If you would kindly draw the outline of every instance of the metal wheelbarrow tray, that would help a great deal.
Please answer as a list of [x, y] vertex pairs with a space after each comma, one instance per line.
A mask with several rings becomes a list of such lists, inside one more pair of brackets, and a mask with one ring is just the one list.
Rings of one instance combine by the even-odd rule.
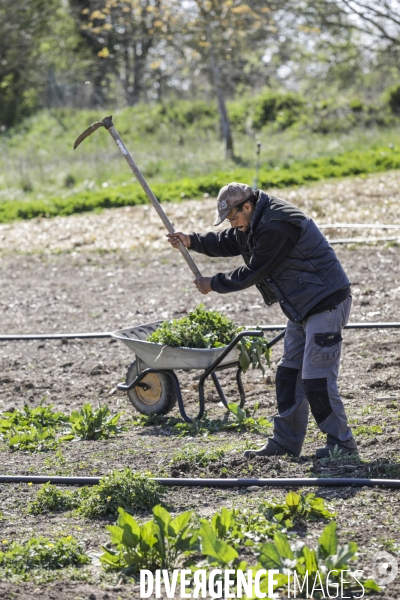
[[118, 384], [118, 390], [127, 391], [129, 399], [135, 408], [143, 414], [165, 414], [169, 412], [177, 400], [182, 418], [189, 423], [193, 420], [186, 413], [182, 397], [179, 381], [173, 369], [189, 370], [200, 369], [204, 371], [199, 379], [199, 411], [196, 419], [203, 417], [205, 405], [204, 394], [204, 383], [207, 377], [211, 376], [222, 403], [227, 407], [228, 404], [215, 371], [233, 367], [237, 368], [236, 379], [240, 396], [240, 407], [245, 404], [245, 395], [241, 377], [242, 370], [239, 364], [239, 350], [235, 347], [243, 336], [263, 337], [263, 332], [259, 330], [243, 331], [238, 334], [229, 345], [219, 348], [201, 349], [177, 347], [171, 347], [145, 341], [149, 334], [155, 331], [162, 321], [137, 326], [117, 331], [112, 334], [113, 338], [120, 340], [136, 354], [136, 359], [130, 366], [127, 373], [125, 384]]
[[[204, 393], [204, 382], [210, 374], [221, 401], [227, 408], [228, 404], [215, 371], [236, 367], [236, 380], [240, 397], [240, 407], [244, 406], [246, 398], [241, 377], [242, 369], [239, 363], [239, 350], [236, 346], [243, 336], [261, 337], [264, 333], [260, 330], [241, 331], [228, 345], [221, 348], [188, 348], [165, 346], [146, 341], [147, 337], [160, 326], [163, 321], [153, 322], [113, 332], [112, 337], [123, 342], [131, 350], [136, 354], [136, 360], [129, 366], [126, 378], [126, 382], [118, 384], [117, 388], [127, 392], [129, 399], [133, 405], [140, 413], [149, 415], [160, 414], [167, 414], [177, 402], [183, 419], [189, 423], [194, 420], [186, 414], [179, 381], [173, 369], [180, 369], [186, 371], [197, 369], [204, 370], [199, 379], [199, 412], [195, 418], [200, 420], [203, 415], [205, 406]], [[284, 336], [283, 331], [268, 344], [269, 348]]]

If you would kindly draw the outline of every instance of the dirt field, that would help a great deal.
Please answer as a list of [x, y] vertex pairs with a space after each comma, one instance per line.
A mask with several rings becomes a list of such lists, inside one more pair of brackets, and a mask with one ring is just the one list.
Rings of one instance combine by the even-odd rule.
[[[199, 437], [178, 437], [162, 423], [147, 428], [131, 425], [133, 410], [125, 394], [116, 391], [116, 384], [124, 379], [126, 370], [134, 357], [124, 345], [113, 340], [1, 341], [0, 410], [48, 404], [67, 412], [88, 402], [106, 404], [114, 411], [123, 411], [130, 430], [108, 441], [63, 443], [61, 456], [54, 453], [24, 454], [0, 448], [0, 473], [5, 474], [103, 475], [111, 470], [128, 466], [135, 470], [149, 470], [155, 475], [231, 477], [364, 477], [400, 479], [399, 443], [400, 329], [346, 330], [339, 386], [360, 448], [361, 462], [356, 459], [315, 461], [312, 453], [325, 442], [312, 422], [300, 462], [286, 458], [255, 459], [249, 471], [249, 461], [241, 458], [243, 447], [263, 445], [265, 439], [250, 433], [219, 432]], [[64, 232], [71, 232], [70, 245], [60, 247], [51, 232], [51, 222], [43, 220], [0, 228], [3, 249], [0, 289], [1, 333], [42, 333], [112, 331], [131, 325], [182, 316], [203, 300], [206, 308], [219, 310], [239, 324], [279, 324], [285, 321], [277, 306], [267, 310], [255, 288], [239, 294], [200, 296], [191, 282], [192, 276], [178, 253], [162, 245], [130, 248], [118, 243], [125, 237], [116, 229], [112, 238], [107, 225], [119, 214], [130, 221], [131, 230], [144, 236], [150, 225], [143, 220], [144, 210], [112, 211], [90, 217], [98, 239], [109, 240], [102, 249], [76, 243], [74, 224], [90, 216], [63, 219]], [[120, 580], [118, 576], [104, 579], [97, 558], [101, 545], [110, 539], [105, 528], [108, 521], [91, 521], [64, 514], [28, 515], [25, 508], [38, 489], [22, 485], [0, 485], [0, 538], [22, 541], [34, 535], [53, 536], [58, 533], [76, 535], [93, 557], [93, 564], [85, 570], [87, 582], [65, 581], [46, 584], [0, 582], [0, 598], [113, 599], [138, 597], [138, 588]], [[340, 542], [356, 541], [359, 548], [358, 568], [370, 574], [376, 552], [381, 549], [400, 557], [400, 531], [399, 510], [400, 490], [343, 487], [310, 490], [329, 500], [336, 510]], [[400, 272], [399, 247], [380, 243], [373, 245], [342, 245], [334, 247], [353, 284], [352, 322], [400, 322]], [[330, 204], [331, 194], [322, 186], [312, 188], [313, 202], [320, 200], [317, 222], [394, 222], [397, 213], [399, 173], [355, 183], [354, 211], [344, 211], [337, 217]], [[265, 488], [251, 491], [231, 489], [170, 488], [164, 499], [173, 512], [191, 509], [207, 517], [222, 506], [249, 506], [262, 497], [284, 498], [287, 490]], [[275, 411], [274, 373], [282, 348], [281, 341], [273, 349], [273, 363], [264, 380], [260, 372], [250, 372], [243, 377], [249, 407], [260, 402], [259, 414], [272, 418]], [[171, 455], [187, 447], [217, 448], [230, 444], [230, 451], [212, 470], [188, 469], [184, 461], [171, 467]], [[195, 372], [178, 373], [188, 414], [196, 413]], [[240, 261], [195, 257], [204, 276], [235, 267]], [[208, 417], [215, 418], [225, 414], [210, 383], [206, 388]], [[229, 400], [236, 401], [234, 372], [225, 370], [219, 377]], [[331, 230], [331, 237], [388, 235], [386, 231]], [[399, 577], [379, 595], [369, 595], [389, 600], [400, 597]], [[186, 225], [193, 205], [186, 203], [168, 210]], [[324, 523], [316, 522], [297, 532], [312, 541], [320, 535]], [[29, 252], [24, 245], [30, 229], [38, 232]], [[374, 214], [388, 197], [391, 203], [389, 213]], [[196, 210], [210, 212], [213, 203], [196, 203]], [[360, 199], [367, 197], [361, 214]], [[45, 240], [40, 248], [39, 229]], [[53, 231], [61, 231], [58, 219]], [[179, 417], [177, 406], [171, 414]]]

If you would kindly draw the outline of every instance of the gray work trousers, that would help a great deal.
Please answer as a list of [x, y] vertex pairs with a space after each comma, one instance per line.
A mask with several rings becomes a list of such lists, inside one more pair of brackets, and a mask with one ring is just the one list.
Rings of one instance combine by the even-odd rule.
[[305, 438], [308, 422], [309, 407], [321, 431], [327, 434], [327, 443], [355, 449], [357, 447], [348, 424], [344, 408], [337, 385], [341, 351], [342, 330], [348, 321], [352, 301], [350, 297], [332, 309], [312, 316], [297, 324], [289, 321], [284, 340], [284, 353], [278, 365], [276, 376], [276, 386], [278, 413], [274, 418], [274, 428], [273, 439], [282, 446], [299, 456]]

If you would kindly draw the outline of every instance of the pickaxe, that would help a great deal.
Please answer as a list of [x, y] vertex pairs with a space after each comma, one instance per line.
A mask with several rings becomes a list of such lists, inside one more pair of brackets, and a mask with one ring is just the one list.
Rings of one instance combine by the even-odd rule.
[[[157, 212], [169, 233], [174, 233], [175, 230], [157, 199], [145, 179], [129, 152], [123, 143], [112, 122], [112, 115], [94, 123], [83, 132], [74, 142], [74, 151], [80, 143], [101, 127], [105, 127], [111, 135], [146, 194], [149, 200]], [[200, 272], [185, 246], [180, 241], [179, 249], [188, 265], [196, 278], [201, 276]]]

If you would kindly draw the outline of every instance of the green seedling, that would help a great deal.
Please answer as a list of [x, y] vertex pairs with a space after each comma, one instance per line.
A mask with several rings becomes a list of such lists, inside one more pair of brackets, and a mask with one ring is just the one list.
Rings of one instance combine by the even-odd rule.
[[[179, 437], [190, 436], [192, 437], [200, 435], [202, 436], [212, 434], [221, 431], [235, 431], [233, 432], [250, 431], [257, 432], [265, 434], [267, 428], [272, 425], [265, 417], [256, 418], [247, 415], [254, 414], [245, 412], [246, 417], [241, 423], [241, 415], [243, 411], [238, 407], [241, 412], [235, 410], [236, 404], [232, 403], [231, 408], [223, 419], [209, 419], [206, 412], [200, 420], [195, 420], [188, 424], [181, 419], [174, 417], [166, 417], [158, 415], [155, 416], [139, 415], [133, 419], [133, 425], [147, 427], [147, 426], [160, 425]], [[232, 420], [228, 420], [231, 415], [235, 418]], [[234, 411], [240, 416], [237, 418]]]
[[264, 514], [246, 509], [232, 509], [222, 508], [221, 511], [214, 514], [211, 519], [210, 525], [218, 539], [227, 542], [235, 548], [244, 547], [253, 547], [258, 543], [272, 537], [275, 532], [284, 528], [280, 523], [270, 521], [265, 518]]
[[22, 411], [16, 410], [13, 412], [4, 412], [0, 421], [0, 434], [4, 434], [11, 428], [26, 428], [31, 426], [44, 428], [49, 427], [55, 427], [68, 420], [67, 416], [60, 412], [56, 412], [52, 410], [53, 405], [45, 406], [41, 405], [35, 408], [31, 408], [25, 403]]
[[354, 428], [353, 431], [355, 436], [360, 435], [364, 435], [368, 437], [373, 437], [371, 436], [382, 434], [383, 430], [382, 426], [378, 425], [361, 425], [361, 426]]
[[108, 406], [100, 407], [95, 411], [91, 404], [85, 404], [80, 411], [72, 411], [69, 421], [69, 425], [71, 433], [63, 436], [62, 441], [75, 439], [90, 440], [106, 439], [122, 431], [122, 428], [118, 426], [118, 422], [123, 413], [112, 415]]
[[264, 417], [255, 418], [255, 414], [259, 407], [258, 403], [255, 404], [253, 410], [239, 408], [241, 407], [235, 403], [228, 403], [228, 411], [235, 417], [235, 421], [231, 425], [226, 424], [225, 429], [235, 429], [241, 431], [247, 431], [257, 433], [262, 433], [266, 431], [264, 430], [273, 424]]

